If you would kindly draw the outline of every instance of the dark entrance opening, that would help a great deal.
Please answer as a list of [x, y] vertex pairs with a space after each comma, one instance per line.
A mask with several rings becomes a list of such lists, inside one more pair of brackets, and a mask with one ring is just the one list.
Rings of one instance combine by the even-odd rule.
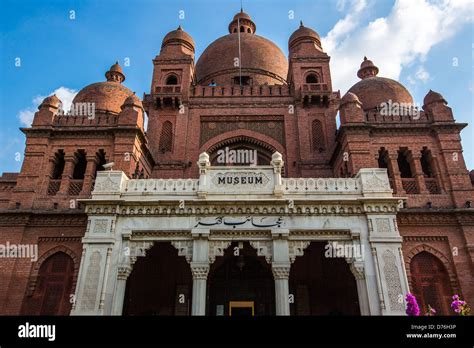
[[247, 242], [233, 243], [227, 248], [222, 257], [217, 257], [210, 270], [208, 278], [208, 283], [207, 315], [230, 315], [230, 309], [232, 305], [232, 316], [237, 315], [252, 315], [252, 311], [255, 316], [268, 315], [275, 315], [275, 309], [274, 282], [271, 267], [266, 261], [264, 257], [257, 256], [256, 250]]
[[354, 276], [350, 270], [349, 266], [344, 258], [329, 258], [325, 257], [325, 242], [312, 242], [305, 251], [303, 257], [297, 257], [291, 268], [289, 282], [290, 292], [294, 297], [294, 303], [290, 303], [290, 311], [291, 315], [303, 316], [304, 315], [360, 315], [357, 288]]
[[157, 242], [151, 249], [147, 251], [146, 256], [138, 258], [128, 279], [125, 294], [123, 315], [190, 315], [191, 311], [192, 285], [192, 276], [189, 265], [184, 257], [178, 255], [178, 251], [168, 242]]

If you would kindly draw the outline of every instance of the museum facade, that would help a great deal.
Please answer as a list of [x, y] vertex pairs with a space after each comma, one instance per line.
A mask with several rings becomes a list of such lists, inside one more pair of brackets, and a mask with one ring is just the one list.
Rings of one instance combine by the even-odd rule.
[[[288, 40], [288, 59], [276, 44], [256, 34], [256, 25], [248, 14], [239, 11], [228, 25], [228, 33], [210, 44], [195, 63], [195, 42], [181, 27], [167, 34], [154, 61], [150, 92], [141, 99], [125, 86], [125, 73], [117, 62], [105, 74], [106, 80], [86, 86], [75, 96], [73, 112], [64, 112], [61, 101], [54, 95], [43, 99], [30, 128], [21, 128], [27, 139], [24, 160], [20, 173], [4, 173], [0, 180], [0, 246], [36, 251], [35, 257], [9, 256], [0, 258], [0, 315], [404, 315], [406, 293], [414, 293], [423, 312], [431, 306], [441, 314], [453, 314], [448, 304], [455, 293], [474, 303], [473, 269], [474, 251], [474, 172], [466, 169], [460, 135], [466, 124], [457, 123], [443, 95], [429, 90], [419, 110], [408, 90], [397, 81], [379, 76], [379, 68], [365, 57], [357, 73], [360, 80], [343, 96], [332, 87], [330, 57], [324, 52], [319, 34], [301, 24]], [[77, 115], [76, 110], [86, 110], [86, 115]]]

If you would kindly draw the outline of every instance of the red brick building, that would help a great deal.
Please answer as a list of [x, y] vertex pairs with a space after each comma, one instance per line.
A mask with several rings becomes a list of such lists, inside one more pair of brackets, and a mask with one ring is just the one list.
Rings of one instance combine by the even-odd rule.
[[[285, 159], [284, 176], [291, 178], [352, 177], [362, 168], [386, 168], [395, 196], [407, 198], [397, 217], [399, 231], [403, 239], [403, 255], [410, 288], [424, 309], [429, 304], [445, 315], [453, 312], [448, 308], [451, 295], [456, 294], [474, 304], [474, 176], [469, 174], [463, 158], [460, 134], [466, 124], [456, 123], [452, 111], [441, 94], [431, 91], [425, 97], [422, 110], [415, 114], [399, 115], [414, 103], [409, 91], [396, 81], [378, 76], [380, 71], [370, 60], [364, 59], [358, 73], [361, 80], [342, 98], [331, 82], [330, 57], [324, 52], [319, 35], [303, 24], [289, 37], [289, 59], [274, 43], [256, 34], [256, 25], [246, 13], [237, 13], [229, 25], [229, 33], [210, 44], [196, 62], [194, 40], [181, 27], [167, 34], [155, 59], [150, 92], [141, 100], [125, 86], [125, 74], [117, 63], [106, 72], [106, 80], [84, 87], [75, 97], [73, 105], [94, 105], [94, 117], [63, 115], [60, 111], [60, 100], [55, 96], [47, 97], [38, 108], [31, 127], [21, 129], [27, 138], [24, 160], [20, 173], [4, 173], [0, 180], [0, 245], [38, 245], [38, 259], [33, 262], [26, 258], [0, 258], [0, 314], [69, 314], [81, 260], [82, 242], [88, 219], [79, 200], [90, 197], [96, 174], [106, 162], [114, 162], [114, 170], [120, 170], [133, 178], [197, 178], [199, 174], [198, 157], [203, 152], [208, 152], [212, 164], [216, 164], [218, 151], [225, 148], [258, 150], [258, 165], [268, 165], [275, 150]], [[381, 105], [391, 102], [398, 110], [384, 113]]]

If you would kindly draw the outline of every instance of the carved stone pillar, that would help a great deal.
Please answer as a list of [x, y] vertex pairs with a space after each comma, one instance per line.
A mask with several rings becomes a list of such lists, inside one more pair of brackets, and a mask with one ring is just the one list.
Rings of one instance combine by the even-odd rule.
[[209, 270], [209, 263], [203, 262], [191, 262], [191, 268], [193, 280], [192, 303], [192, 316], [204, 316], [206, 313], [206, 296], [207, 278]]
[[288, 283], [291, 264], [289, 263], [272, 262], [272, 270], [274, 278], [275, 284], [275, 297], [276, 311], [276, 315], [285, 316], [290, 316], [289, 293], [289, 283]]
[[113, 298], [112, 315], [122, 315], [127, 280], [132, 270], [131, 265], [119, 265], [117, 272], [117, 279], [116, 286]]
[[351, 263], [350, 264], [350, 269], [356, 281], [357, 290], [360, 309], [361, 315], [370, 315], [370, 311], [368, 294], [365, 273], [365, 269], [363, 261], [358, 261], [352, 260], [347, 262]]

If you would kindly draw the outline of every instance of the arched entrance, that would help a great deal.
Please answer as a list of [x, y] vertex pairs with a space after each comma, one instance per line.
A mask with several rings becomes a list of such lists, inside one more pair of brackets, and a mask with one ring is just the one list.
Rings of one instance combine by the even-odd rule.
[[158, 242], [147, 252], [145, 257], [138, 257], [138, 258], [128, 279], [125, 293], [123, 315], [190, 315], [191, 311], [192, 285], [192, 277], [189, 265], [184, 257], [178, 255], [178, 251], [168, 242]]
[[452, 294], [452, 290], [449, 281], [449, 276], [442, 262], [436, 257], [428, 252], [423, 251], [413, 257], [410, 266], [412, 281], [412, 289], [422, 312], [425, 313], [428, 311], [428, 305], [435, 309], [439, 315], [450, 315], [449, 307]]
[[329, 258], [325, 257], [325, 242], [313, 242], [304, 250], [304, 256], [297, 257], [291, 267], [289, 281], [290, 295], [294, 296], [294, 303], [290, 303], [290, 313], [297, 316], [308, 315], [360, 315], [360, 309], [358, 299], [357, 288], [355, 278], [350, 270], [349, 266], [344, 258]]
[[72, 285], [73, 287], [74, 263], [71, 257], [65, 253], [61, 252], [57, 252], [46, 259], [42, 264], [39, 270], [37, 284], [32, 297], [28, 300], [26, 314], [37, 315], [69, 315], [71, 310], [71, 305], [70, 297], [73, 292]]
[[[238, 136], [223, 140], [218, 143], [211, 146], [206, 150], [209, 154], [210, 160], [212, 166], [229, 166], [270, 165], [272, 155], [276, 150], [274, 147], [262, 141], [246, 136]], [[221, 160], [225, 157], [225, 161]]]
[[231, 243], [222, 257], [217, 257], [210, 270], [208, 278], [208, 285], [207, 314], [210, 315], [263, 315], [275, 315], [275, 293], [273, 276], [270, 265], [266, 261], [264, 257], [257, 256], [256, 250], [247, 242]]

